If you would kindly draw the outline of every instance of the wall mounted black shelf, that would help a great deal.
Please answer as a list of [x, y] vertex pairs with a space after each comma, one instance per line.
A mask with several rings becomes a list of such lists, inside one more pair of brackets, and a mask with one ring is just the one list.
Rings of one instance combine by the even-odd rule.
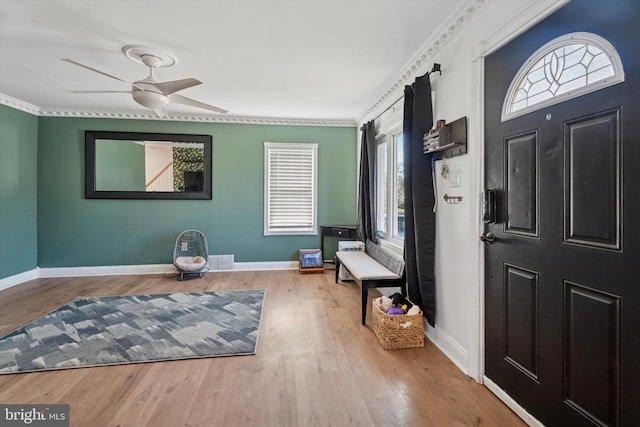
[[423, 137], [423, 148], [424, 154], [433, 154], [436, 159], [448, 158], [458, 156], [467, 153], [467, 135], [466, 116], [465, 116], [426, 134]]

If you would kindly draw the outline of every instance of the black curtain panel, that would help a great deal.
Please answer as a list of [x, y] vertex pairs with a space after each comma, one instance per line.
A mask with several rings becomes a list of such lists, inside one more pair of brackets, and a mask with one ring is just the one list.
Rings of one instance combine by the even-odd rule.
[[405, 180], [405, 255], [408, 297], [421, 307], [430, 326], [435, 326], [435, 273], [434, 269], [435, 253], [435, 214], [433, 210], [435, 203], [431, 168], [432, 154], [423, 154], [423, 135], [433, 127], [433, 118], [430, 81], [428, 74], [417, 78], [411, 86], [405, 86], [403, 130], [403, 137]]
[[363, 242], [370, 240], [375, 242], [375, 208], [374, 204], [375, 192], [375, 128], [374, 121], [372, 120], [362, 126], [361, 152], [359, 180], [359, 190], [357, 208], [357, 231], [358, 239]]

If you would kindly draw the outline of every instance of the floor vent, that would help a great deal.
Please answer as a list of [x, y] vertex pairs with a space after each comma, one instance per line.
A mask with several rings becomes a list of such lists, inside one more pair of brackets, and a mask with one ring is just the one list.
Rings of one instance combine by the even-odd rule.
[[234, 255], [209, 255], [209, 271], [229, 271], [234, 269]]

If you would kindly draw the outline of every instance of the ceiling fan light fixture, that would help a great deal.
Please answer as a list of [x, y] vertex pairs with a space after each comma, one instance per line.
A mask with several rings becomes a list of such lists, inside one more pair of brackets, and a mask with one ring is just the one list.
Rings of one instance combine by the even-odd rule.
[[148, 91], [133, 90], [132, 94], [133, 98], [138, 104], [151, 109], [160, 109], [164, 108], [168, 105], [169, 101], [169, 97], [159, 93]]

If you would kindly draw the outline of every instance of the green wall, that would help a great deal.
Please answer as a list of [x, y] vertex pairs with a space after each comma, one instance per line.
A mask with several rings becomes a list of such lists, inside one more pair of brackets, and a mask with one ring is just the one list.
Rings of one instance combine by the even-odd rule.
[[[320, 247], [320, 236], [263, 236], [263, 142], [302, 142], [319, 144], [318, 223], [354, 223], [356, 207], [356, 128], [232, 124], [77, 118], [39, 117], [38, 133], [38, 266], [43, 267], [58, 267], [170, 263], [175, 239], [182, 230], [193, 228], [200, 230], [207, 236], [210, 254], [234, 254], [236, 262], [283, 261], [297, 259], [298, 249]], [[84, 200], [84, 130], [210, 134], [213, 138], [213, 200]]]
[[37, 160], [38, 118], [30, 114], [0, 105], [0, 279], [31, 270], [37, 267]]

